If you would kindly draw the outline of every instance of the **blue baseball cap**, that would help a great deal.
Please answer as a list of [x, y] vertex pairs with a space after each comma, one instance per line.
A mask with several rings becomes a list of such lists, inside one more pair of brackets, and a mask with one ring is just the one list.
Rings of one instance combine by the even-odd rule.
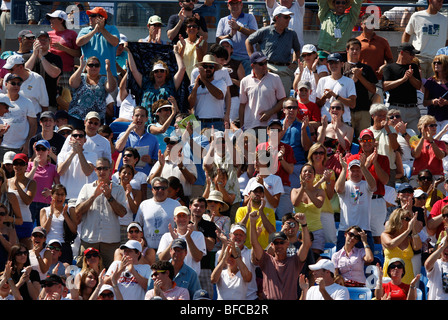
[[36, 142], [36, 146], [35, 144], [36, 147], [40, 145], [44, 146], [46, 149], [50, 150], [51, 148], [50, 143], [46, 140], [38, 140], [40, 141]]
[[337, 61], [342, 62], [343, 60], [342, 56], [338, 53], [331, 53], [329, 56], [328, 54], [327, 61]]
[[261, 62], [267, 59], [267, 58], [262, 52], [256, 51], [250, 56], [250, 60], [251, 64], [259, 62]]

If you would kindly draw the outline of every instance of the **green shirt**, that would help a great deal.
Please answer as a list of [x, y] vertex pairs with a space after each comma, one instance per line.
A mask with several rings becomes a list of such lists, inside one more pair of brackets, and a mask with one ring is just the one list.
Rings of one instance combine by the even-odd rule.
[[[352, 36], [352, 30], [354, 26], [358, 21], [359, 16], [362, 3], [362, 0], [353, 0], [351, 8], [349, 12], [340, 16], [335, 15], [328, 5], [328, 0], [316, 0], [319, 6], [318, 17], [321, 22], [321, 29], [318, 41], [318, 47], [322, 50], [327, 51], [331, 53], [336, 52], [346, 52], [346, 43]], [[335, 29], [340, 29], [341, 33], [341, 38], [335, 38]]]

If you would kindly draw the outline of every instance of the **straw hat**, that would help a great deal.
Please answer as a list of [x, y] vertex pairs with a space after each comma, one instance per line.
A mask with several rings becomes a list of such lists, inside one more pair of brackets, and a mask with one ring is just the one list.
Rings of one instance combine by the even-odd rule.
[[222, 204], [220, 211], [226, 211], [230, 208], [229, 207], [227, 203], [223, 201], [223, 196], [221, 192], [216, 190], [212, 190], [214, 191], [210, 191], [209, 198], [208, 196], [207, 201], [214, 201], [218, 202]]
[[202, 61], [197, 63], [196, 63], [195, 67], [198, 67], [203, 65], [204, 64], [214, 64], [215, 66], [215, 70], [220, 70], [222, 67], [222, 65], [218, 63], [213, 55], [209, 54], [208, 54], [204, 56]]

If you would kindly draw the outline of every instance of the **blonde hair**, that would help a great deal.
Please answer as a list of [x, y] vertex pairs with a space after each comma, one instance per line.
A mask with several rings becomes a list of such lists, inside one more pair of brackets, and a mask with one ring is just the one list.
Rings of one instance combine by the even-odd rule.
[[395, 234], [400, 231], [403, 225], [403, 217], [407, 216], [408, 215], [408, 211], [399, 207], [392, 212], [390, 216], [387, 224], [386, 224], [384, 232], [390, 234]]
[[323, 148], [324, 152], [324, 156], [323, 165], [325, 165], [327, 161], [327, 155], [326, 148], [323, 144], [316, 142], [318, 143], [314, 143], [310, 148], [308, 152], [308, 158], [307, 156], [308, 162], [312, 165], [314, 165], [312, 158], [313, 153], [319, 149], [319, 148]]
[[419, 120], [417, 126], [421, 132], [424, 127], [425, 126], [431, 123], [436, 123], [436, 118], [434, 116], [428, 115], [423, 115]]

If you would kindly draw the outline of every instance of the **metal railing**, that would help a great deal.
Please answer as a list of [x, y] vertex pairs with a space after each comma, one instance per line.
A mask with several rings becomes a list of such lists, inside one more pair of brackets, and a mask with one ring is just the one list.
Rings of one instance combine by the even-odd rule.
[[[106, 10], [110, 13], [110, 19], [108, 19], [108, 23], [120, 26], [146, 26], [148, 18], [152, 15], [158, 14], [166, 24], [170, 15], [175, 14], [179, 12], [179, 1], [173, 0], [148, 0], [144, 1], [126, 0], [113, 0], [106, 2], [111, 3], [109, 7], [103, 5]], [[388, 27], [383, 30], [394, 30], [407, 23], [406, 17], [407, 11], [409, 16], [418, 8], [423, 8], [420, 4], [401, 2], [377, 1], [374, 3], [363, 3], [363, 7], [374, 5], [379, 6], [384, 23], [390, 22]], [[52, 4], [55, 0], [44, 1], [46, 2], [19, 0], [12, 0], [11, 17], [11, 24], [28, 24], [28, 19], [30, 10], [41, 10], [45, 12], [39, 17], [39, 24], [48, 24], [45, 18], [45, 13], [51, 10]], [[203, 11], [208, 27], [215, 28], [220, 18], [228, 15], [227, 1], [219, 0], [215, 0], [212, 6], [208, 7]], [[249, 1], [244, 2], [244, 12], [254, 13], [260, 28], [265, 20], [269, 20], [264, 1]], [[317, 2], [306, 2], [306, 12], [304, 24], [304, 29], [313, 30], [318, 30], [320, 26], [317, 16], [318, 7]], [[65, 11], [73, 2], [61, 2], [58, 8]], [[95, 1], [88, 1], [94, 8]], [[443, 10], [447, 11], [448, 3]], [[49, 3], [46, 6], [40, 3]]]

